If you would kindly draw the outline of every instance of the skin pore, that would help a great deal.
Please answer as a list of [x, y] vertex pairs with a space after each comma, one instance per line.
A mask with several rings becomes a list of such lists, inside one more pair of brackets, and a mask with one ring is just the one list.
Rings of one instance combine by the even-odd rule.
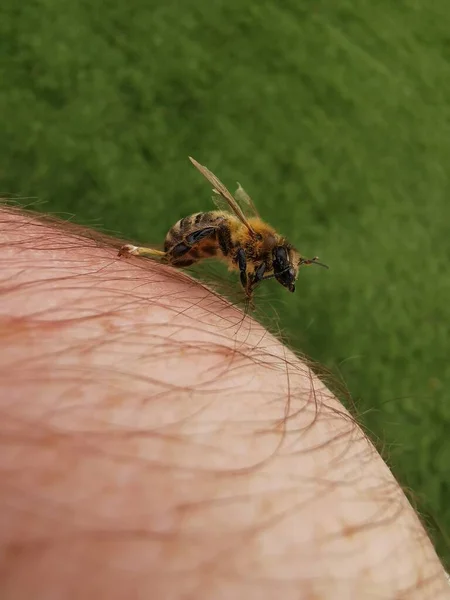
[[0, 587], [2, 600], [35, 598], [219, 599], [437, 599], [450, 597], [445, 573], [416, 514], [384, 462], [346, 410], [300, 359], [251, 318], [182, 272], [141, 259], [116, 257], [120, 243], [5, 206], [0, 214], [1, 230], [0, 311], [1, 352], [0, 403]]

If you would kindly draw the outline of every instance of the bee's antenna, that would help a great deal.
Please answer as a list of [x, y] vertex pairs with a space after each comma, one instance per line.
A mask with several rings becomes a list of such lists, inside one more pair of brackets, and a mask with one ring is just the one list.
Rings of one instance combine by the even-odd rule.
[[318, 261], [319, 256], [318, 258], [317, 256], [312, 259], [310, 259], [300, 258], [298, 265], [300, 266], [305, 265], [309, 265], [313, 264], [316, 265], [329, 269], [329, 267], [323, 263], [319, 262]]

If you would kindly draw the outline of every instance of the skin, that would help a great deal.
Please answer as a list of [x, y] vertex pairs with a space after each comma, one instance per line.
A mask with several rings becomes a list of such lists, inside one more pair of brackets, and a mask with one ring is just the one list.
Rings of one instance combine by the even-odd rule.
[[0, 327], [2, 344], [0, 411], [0, 536], [2, 600], [78, 598], [257, 599], [450, 598], [446, 575], [416, 514], [387, 467], [354, 420], [302, 360], [250, 318], [183, 273], [141, 258], [116, 258], [120, 243], [5, 208], [1, 213]]

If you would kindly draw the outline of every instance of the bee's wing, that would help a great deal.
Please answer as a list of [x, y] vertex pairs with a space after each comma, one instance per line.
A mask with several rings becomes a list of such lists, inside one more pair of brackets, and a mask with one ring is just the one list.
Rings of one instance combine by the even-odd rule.
[[244, 189], [239, 182], [237, 182], [238, 186], [234, 196], [236, 200], [242, 208], [244, 213], [258, 218], [261, 218], [252, 199], [251, 198]]
[[[229, 207], [248, 229], [252, 235], [256, 234], [249, 223], [245, 214], [241, 207], [228, 190], [216, 176], [206, 167], [197, 162], [193, 157], [188, 157], [192, 163], [200, 172], [213, 186], [214, 193], [222, 198], [226, 202], [228, 209]], [[222, 209], [221, 202], [218, 203], [214, 197], [216, 205]]]
[[[239, 206], [246, 217], [254, 217], [261, 219], [254, 203], [251, 198], [244, 189], [238, 181], [238, 187], [234, 195], [234, 199]], [[213, 190], [214, 194], [212, 200], [219, 210], [227, 211], [228, 213], [229, 207], [228, 200], [224, 199], [222, 195], [217, 190]]]
[[224, 199], [222, 195], [215, 189], [213, 189], [213, 193], [212, 200], [218, 210], [225, 212], [230, 212], [230, 205], [228, 201], [229, 200]]

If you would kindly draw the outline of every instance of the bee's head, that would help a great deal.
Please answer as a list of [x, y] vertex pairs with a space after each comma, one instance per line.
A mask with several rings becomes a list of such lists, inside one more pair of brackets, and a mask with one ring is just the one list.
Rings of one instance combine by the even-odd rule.
[[297, 251], [288, 245], [279, 245], [274, 248], [272, 252], [274, 276], [277, 281], [291, 292], [295, 292], [295, 282], [297, 278], [300, 266], [315, 264], [328, 269], [329, 267], [322, 263], [318, 262], [318, 257], [314, 257], [313, 259], [308, 259], [301, 257]]
[[274, 276], [278, 283], [279, 283], [285, 287], [291, 292], [295, 292], [295, 282], [298, 272], [298, 266], [291, 259], [291, 255], [290, 248], [286, 246], [276, 246], [273, 250], [272, 254], [273, 264]]

